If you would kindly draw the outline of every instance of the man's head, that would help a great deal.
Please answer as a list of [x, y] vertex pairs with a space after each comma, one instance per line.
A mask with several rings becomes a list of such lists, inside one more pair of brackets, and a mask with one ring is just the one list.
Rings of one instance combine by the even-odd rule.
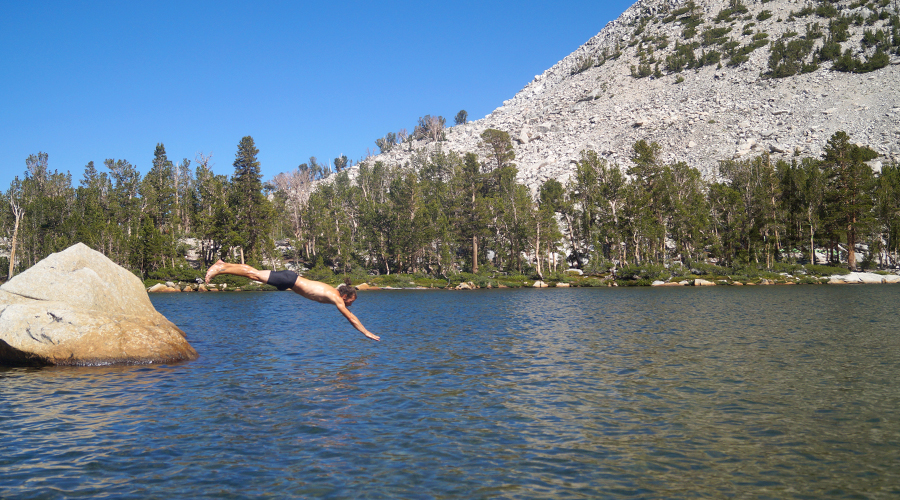
[[345, 278], [345, 282], [337, 287], [337, 290], [342, 299], [344, 300], [345, 306], [349, 307], [356, 299], [357, 294], [354, 286], [349, 278]]

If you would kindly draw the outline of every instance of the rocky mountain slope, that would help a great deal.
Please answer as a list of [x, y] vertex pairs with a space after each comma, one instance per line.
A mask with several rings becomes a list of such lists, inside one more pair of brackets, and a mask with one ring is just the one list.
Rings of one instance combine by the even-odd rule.
[[[881, 161], [900, 160], [900, 69], [899, 40], [891, 39], [893, 16], [900, 14], [900, 2], [889, 0], [868, 3], [777, 0], [759, 1], [741, 0], [640, 0], [593, 38], [539, 76], [485, 118], [445, 129], [444, 151], [477, 151], [480, 135], [487, 127], [507, 131], [514, 140], [519, 179], [533, 188], [550, 177], [565, 181], [584, 148], [597, 151], [602, 157], [625, 168], [634, 142], [641, 139], [660, 143], [664, 162], [683, 161], [714, 177], [720, 160], [753, 156], [765, 152], [784, 158], [798, 151], [805, 156], [818, 156], [828, 138], [839, 129], [848, 133], [855, 142], [866, 144], [882, 155]], [[835, 62], [816, 58], [824, 45], [843, 39], [837, 52], [858, 59], [858, 72], [883, 47], [888, 47], [883, 68], [862, 73], [838, 71]], [[415, 149], [436, 146], [425, 138], [404, 143], [369, 160], [403, 165]], [[796, 75], [781, 77], [771, 74], [770, 57], [772, 50], [799, 51], [793, 62], [786, 57], [779, 73], [790, 73], [794, 62]], [[862, 41], [880, 33], [888, 38], [879, 46], [865, 46]]]

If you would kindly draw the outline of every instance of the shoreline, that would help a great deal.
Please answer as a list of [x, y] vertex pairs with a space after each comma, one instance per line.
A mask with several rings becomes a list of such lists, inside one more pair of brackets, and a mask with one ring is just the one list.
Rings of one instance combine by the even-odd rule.
[[[472, 281], [466, 281], [455, 283], [442, 281], [436, 287], [434, 281], [428, 286], [417, 285], [409, 287], [372, 284], [366, 282], [355, 285], [358, 291], [425, 290], [460, 291], [482, 289], [549, 288], [642, 287], [696, 287], [719, 286], [767, 286], [830, 285], [900, 284], [900, 275], [891, 273], [885, 274], [870, 272], [852, 272], [847, 274], [818, 277], [809, 276], [797, 277], [788, 274], [781, 279], [735, 280], [726, 277], [676, 278], [669, 281], [629, 280], [615, 280], [608, 277], [604, 278], [575, 276], [569, 282], [561, 282], [534, 280], [515, 282], [493, 279], [486, 280], [485, 285], [480, 286]], [[197, 285], [168, 282], [164, 284], [160, 283], [146, 289], [148, 293], [182, 293], [255, 292], [278, 291], [273, 287], [257, 282], [252, 282], [247, 286], [234, 286], [230, 287], [226, 284]]]

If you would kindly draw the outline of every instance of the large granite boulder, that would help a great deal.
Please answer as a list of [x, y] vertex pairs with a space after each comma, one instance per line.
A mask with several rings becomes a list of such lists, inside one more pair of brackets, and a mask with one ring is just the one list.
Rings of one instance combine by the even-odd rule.
[[80, 243], [61, 252], [53, 254], [0, 287], [0, 365], [83, 365], [163, 363], [195, 359], [199, 356], [186, 340], [184, 332], [155, 310], [142, 283], [138, 278], [103, 255]]

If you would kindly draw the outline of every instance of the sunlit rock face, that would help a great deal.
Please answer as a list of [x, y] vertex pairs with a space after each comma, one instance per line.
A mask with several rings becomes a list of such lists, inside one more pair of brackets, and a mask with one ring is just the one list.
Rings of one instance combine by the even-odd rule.
[[61, 252], [53, 254], [0, 287], [0, 365], [90, 365], [164, 363], [196, 359], [199, 355], [187, 341], [184, 332], [154, 309], [141, 280], [103, 255], [80, 243]]
[[[770, 77], [770, 58], [774, 41], [813, 40], [807, 63], [828, 39], [830, 18], [800, 12], [819, 3], [790, 0], [736, 2], [747, 9], [739, 14], [725, 15], [736, 3], [729, 0], [692, 0], [698, 24], [691, 29], [687, 0], [639, 0], [591, 39], [535, 78], [484, 118], [446, 129], [444, 141], [412, 140], [369, 159], [370, 166], [379, 160], [388, 165], [421, 164], [420, 150], [483, 154], [480, 135], [489, 128], [506, 131], [513, 143], [519, 180], [534, 191], [550, 177], [566, 183], [572, 177], [583, 150], [595, 151], [602, 160], [625, 169], [632, 165], [633, 144], [640, 140], [659, 144], [659, 159], [666, 163], [684, 162], [708, 177], [716, 177], [721, 160], [746, 160], [767, 153], [775, 160], [791, 161], [795, 154], [819, 158], [828, 139], [837, 131], [847, 132], [853, 141], [872, 147], [881, 157], [872, 166], [900, 159], [900, 54], [890, 53], [890, 65], [868, 73], [837, 72], [831, 61], [821, 62], [816, 70], [781, 78]], [[872, 56], [876, 48], [860, 44], [866, 31], [891, 30], [889, 16], [899, 14], [897, 1], [877, 8], [884, 18], [869, 24], [850, 23], [841, 51], [849, 50], [860, 61]], [[720, 62], [678, 70], [670, 63], [680, 46], [691, 45], [695, 58], [714, 53]], [[873, 12], [852, 0], [828, 2], [840, 16], [870, 18]], [[749, 50], [743, 63], [731, 58], [731, 52], [739, 48]], [[651, 73], [645, 76], [635, 74], [643, 64]]]

